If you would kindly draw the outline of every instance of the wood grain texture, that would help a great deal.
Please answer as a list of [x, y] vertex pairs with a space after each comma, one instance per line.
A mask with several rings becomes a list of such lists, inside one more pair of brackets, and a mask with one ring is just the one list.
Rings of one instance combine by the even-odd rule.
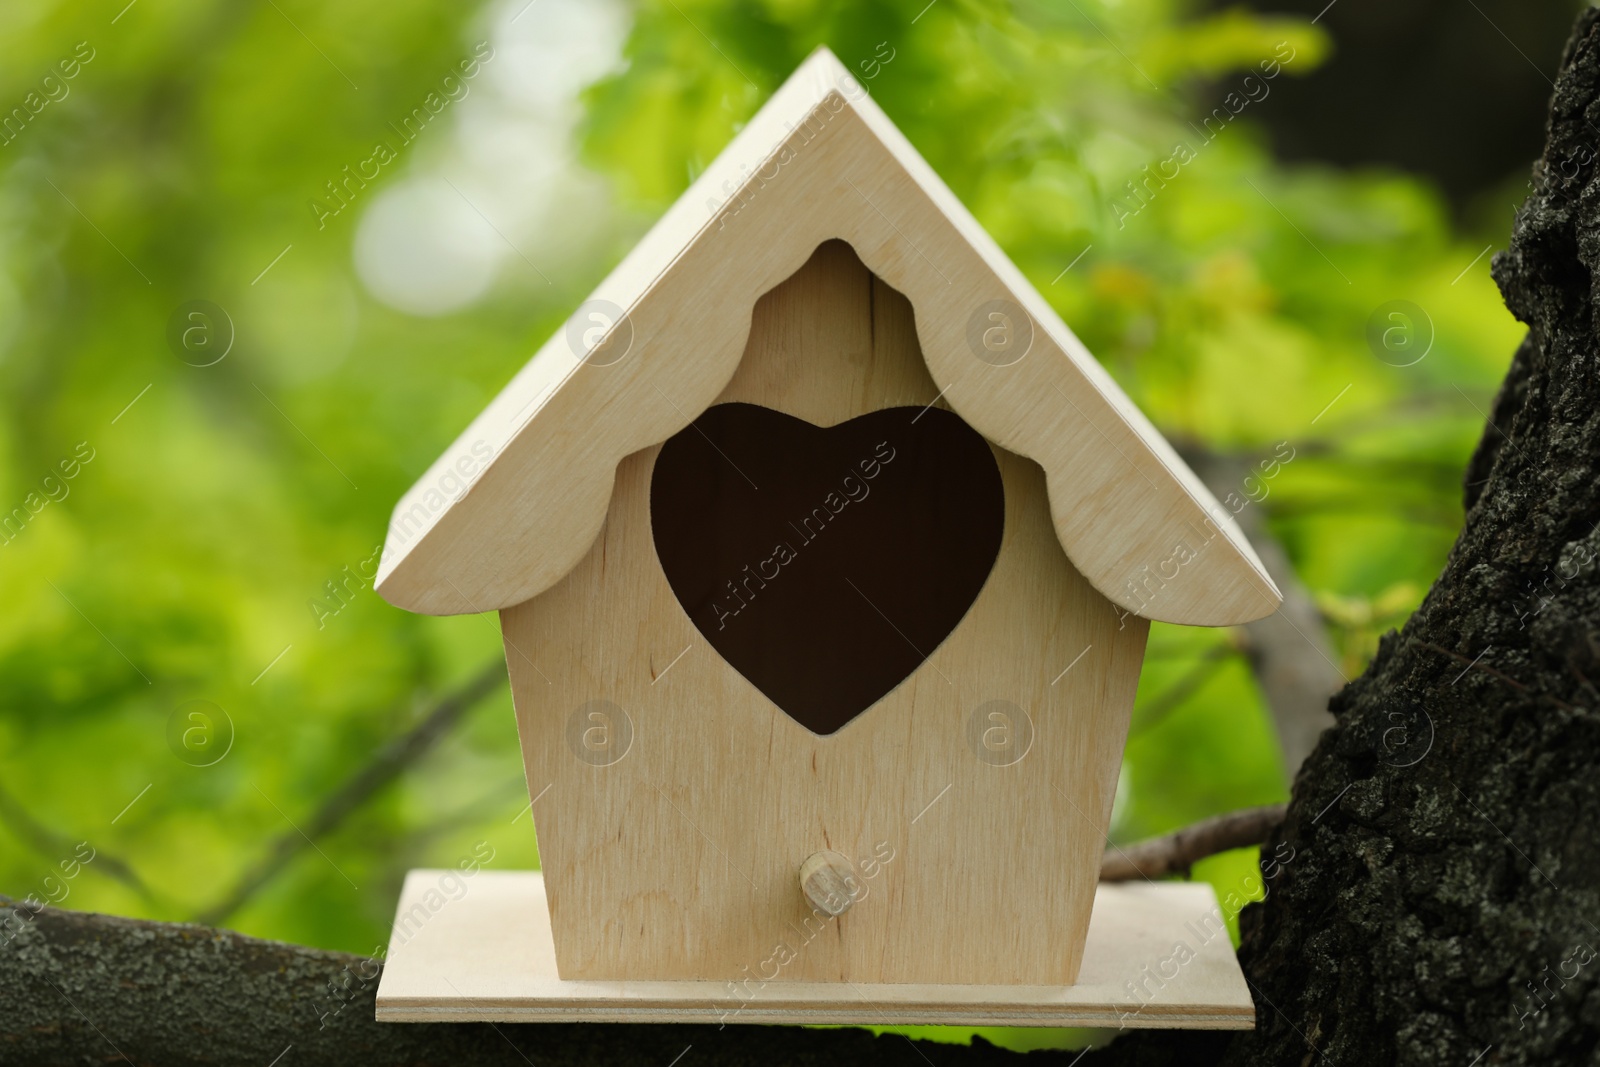
[[[444, 615], [511, 607], [552, 587], [584, 557], [605, 521], [616, 473], [626, 458], [671, 436], [709, 406], [739, 373], [754, 303], [831, 238], [846, 239], [869, 268], [917, 307], [914, 329], [933, 380], [951, 407], [989, 440], [1040, 465], [1046, 473], [1055, 536], [1088, 582], [1123, 609], [1150, 619], [1202, 625], [1240, 624], [1275, 611], [1279, 594], [1225, 508], [1215, 500], [834, 57], [822, 49], [803, 65], [593, 295], [617, 315], [604, 366], [583, 362], [565, 330], [557, 333], [405, 497], [394, 512], [376, 586], [391, 604]], [[1005, 309], [1021, 359], [999, 366], [978, 343], [997, 307]], [[808, 369], [787, 367], [769, 373], [795, 381], [770, 386], [797, 396], [808, 391]], [[886, 388], [859, 359], [839, 370], [868, 376], [857, 387], [867, 393]], [[586, 303], [573, 320], [580, 335], [593, 308]]]
[[[622, 461], [606, 526], [580, 563], [545, 594], [501, 613], [561, 975], [575, 979], [738, 979], [775, 967], [783, 980], [1067, 985], [1077, 974], [1147, 630], [1144, 620], [1117, 612], [1066, 559], [1051, 525], [1042, 472], [1033, 462], [995, 448], [1005, 490], [1005, 530], [993, 571], [962, 623], [907, 680], [837, 733], [818, 737], [791, 720], [709, 648], [674, 596], [653, 554], [647, 497], [656, 445]], [[835, 242], [757, 305], [745, 360], [718, 400], [758, 402], [827, 426], [887, 405], [931, 404], [939, 393], [918, 352], [909, 302], [872, 277], [846, 246]], [[795, 882], [799, 864], [823, 848], [854, 860], [867, 890], [840, 920], [818, 921]], [[840, 612], [875, 612], [841, 585]]]
[[[874, 1025], [1067, 1026], [1126, 1028], [1252, 1029], [1256, 1013], [1211, 889], [1205, 884], [1174, 883], [1103, 886], [1098, 891], [1079, 984], [1067, 988], [1058, 985], [998, 987], [966, 984], [845, 985], [820, 982], [638, 982], [570, 981], [558, 979], [539, 872], [482, 871], [470, 881], [464, 895], [432, 908], [426, 898], [445, 871], [411, 871], [401, 895], [394, 934], [375, 1001], [379, 1022], [564, 1021], [869, 1024]], [[1194, 954], [1180, 965], [1174, 961], [1174, 947], [1181, 943]]]

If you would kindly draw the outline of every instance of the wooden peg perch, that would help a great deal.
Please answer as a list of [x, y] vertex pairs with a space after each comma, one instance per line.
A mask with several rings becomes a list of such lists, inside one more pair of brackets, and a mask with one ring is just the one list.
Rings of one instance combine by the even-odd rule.
[[817, 909], [835, 917], [845, 913], [855, 901], [851, 888], [856, 882], [855, 868], [848, 858], [837, 852], [823, 850], [813, 853], [799, 867], [799, 884], [806, 898]]

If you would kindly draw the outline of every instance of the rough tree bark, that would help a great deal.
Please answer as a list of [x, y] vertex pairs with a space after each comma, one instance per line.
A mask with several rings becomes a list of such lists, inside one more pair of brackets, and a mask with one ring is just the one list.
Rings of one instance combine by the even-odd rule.
[[1441, 576], [1401, 633], [1386, 635], [1370, 668], [1332, 701], [1336, 722], [1300, 770], [1285, 821], [1263, 852], [1292, 847], [1264, 902], [1243, 913], [1241, 960], [1258, 1002], [1258, 1029], [1202, 1051], [1179, 1034], [1138, 1035], [1085, 1058], [1083, 1067], [1132, 1064], [1600, 1064], [1600, 704], [1600, 336], [1595, 287], [1600, 258], [1600, 11], [1588, 10], [1579, 18], [1555, 87], [1546, 149], [1507, 251], [1495, 257], [1494, 274], [1511, 311], [1528, 326], [1466, 475], [1466, 522]]
[[[1258, 1030], [1238, 1034], [1166, 1032], [1130, 1035], [1084, 1057], [1038, 1052], [1036, 1059], [1087, 1066], [1178, 1064], [1600, 1064], [1600, 713], [1600, 338], [1594, 279], [1600, 256], [1600, 11], [1581, 16], [1555, 89], [1547, 149], [1495, 276], [1512, 311], [1529, 325], [1467, 473], [1467, 521], [1442, 575], [1402, 632], [1386, 636], [1369, 670], [1334, 698], [1335, 723], [1300, 770], [1286, 818], [1266, 850], [1281, 857], [1266, 901], [1243, 912], [1241, 960], [1258, 1002]], [[382, 1025], [372, 1022], [376, 964], [356, 957], [264, 942], [221, 931], [48, 910], [28, 920], [4, 904], [0, 951], [0, 1062], [35, 1064], [108, 1062], [304, 1064], [587, 1063], [830, 1063], [865, 1060], [916, 1065], [1014, 1060], [986, 1043], [963, 1049], [845, 1030], [802, 1031], [773, 1027]]]

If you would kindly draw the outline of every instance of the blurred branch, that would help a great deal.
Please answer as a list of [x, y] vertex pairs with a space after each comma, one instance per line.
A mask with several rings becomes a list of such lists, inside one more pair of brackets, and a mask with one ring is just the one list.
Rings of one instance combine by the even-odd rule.
[[[19, 838], [43, 858], [53, 863], [73, 856], [75, 847], [79, 842], [39, 822], [8, 792], [0, 785], [0, 820]], [[158, 903], [150, 889], [126, 862], [110, 854], [103, 848], [90, 842], [94, 849], [93, 866], [111, 878], [133, 889], [148, 901]]]
[[504, 660], [495, 659], [457, 690], [443, 698], [417, 725], [379, 750], [373, 758], [325, 801], [304, 825], [280, 836], [268, 853], [243, 876], [235, 888], [197, 920], [206, 925], [217, 925], [232, 915], [308, 846], [340, 825], [348, 816], [428, 751], [476, 704], [499, 686], [505, 676]]
[[[1409, 424], [1426, 418], [1455, 417], [1475, 425], [1479, 419], [1463, 401], [1462, 393], [1452, 388], [1418, 388], [1399, 395], [1380, 407], [1339, 420], [1330, 420], [1337, 432], [1331, 437], [1310, 437], [1294, 442], [1297, 449], [1317, 453], [1347, 452], [1352, 438], [1368, 432], [1390, 433], [1399, 425]], [[1460, 471], [1453, 469], [1448, 473], [1454, 479]]]
[[[1235, 518], [1284, 597], [1277, 613], [1244, 626], [1250, 663], [1273, 719], [1287, 776], [1291, 782], [1325, 729], [1333, 723], [1327, 702], [1345, 683], [1315, 601], [1297, 575], [1286, 550], [1267, 530], [1262, 506], [1253, 503], [1240, 509]], [[1184, 457], [1219, 500], [1242, 490], [1244, 479], [1254, 471], [1250, 458], [1216, 453], [1192, 443], [1182, 449]]]
[[[1317, 439], [1294, 442], [1297, 457], [1313, 457], [1335, 461], [1337, 470], [1360, 474], [1364, 478], [1381, 477], [1389, 479], [1412, 478], [1430, 490], [1441, 481], [1453, 483], [1459, 479], [1459, 465], [1442, 458], [1433, 458], [1427, 455], [1409, 455], [1398, 458], [1390, 455], [1374, 455], [1353, 451], [1346, 435], [1336, 439]], [[1396, 413], [1390, 412], [1385, 416], [1392, 420]]]
[[514, 777], [509, 777], [487, 791], [477, 799], [434, 822], [419, 828], [408, 835], [405, 844], [408, 852], [424, 851], [432, 842], [468, 827], [479, 826], [490, 816], [503, 814], [509, 799], [516, 796], [519, 806], [519, 812], [527, 809], [529, 796], [525, 778], [520, 774]]
[[1240, 651], [1229, 641], [1224, 641], [1206, 650], [1186, 673], [1147, 703], [1132, 722], [1130, 738], [1156, 726], [1169, 714], [1194, 696], [1222, 666], [1228, 657]]
[[1357, 495], [1326, 493], [1313, 500], [1286, 501], [1274, 504], [1273, 514], [1280, 519], [1315, 518], [1321, 516], [1348, 516], [1356, 514], [1380, 514], [1391, 518], [1405, 520], [1408, 525], [1429, 526], [1448, 531], [1452, 535], [1460, 528], [1460, 513], [1419, 506], [1412, 506], [1374, 499], [1370, 493]]
[[1286, 805], [1279, 804], [1241, 810], [1206, 819], [1164, 836], [1122, 848], [1111, 847], [1104, 855], [1100, 877], [1103, 883], [1157, 878], [1172, 874], [1186, 874], [1196, 861], [1222, 852], [1262, 844], [1273, 829], [1283, 820]]

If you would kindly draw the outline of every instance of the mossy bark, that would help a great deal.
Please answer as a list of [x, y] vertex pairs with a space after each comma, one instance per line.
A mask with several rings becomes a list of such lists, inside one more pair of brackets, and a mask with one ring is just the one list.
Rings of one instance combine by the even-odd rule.
[[129, 1063], [142, 1067], [214, 1064], [290, 1067], [433, 1065], [441, 1067], [547, 1067], [558, 1064], [639, 1064], [647, 1067], [792, 1064], [828, 1067], [861, 1062], [924, 1067], [956, 1052], [962, 1064], [1010, 1061], [1013, 1055], [982, 1043], [975, 1049], [955, 1048], [851, 1029], [804, 1031], [786, 1027], [556, 1024], [380, 1024], [374, 1020], [374, 1001], [381, 965], [377, 960], [257, 939], [191, 924], [158, 923], [55, 909], [11, 919], [21, 907], [0, 897], [0, 1064], [34, 1066]]

